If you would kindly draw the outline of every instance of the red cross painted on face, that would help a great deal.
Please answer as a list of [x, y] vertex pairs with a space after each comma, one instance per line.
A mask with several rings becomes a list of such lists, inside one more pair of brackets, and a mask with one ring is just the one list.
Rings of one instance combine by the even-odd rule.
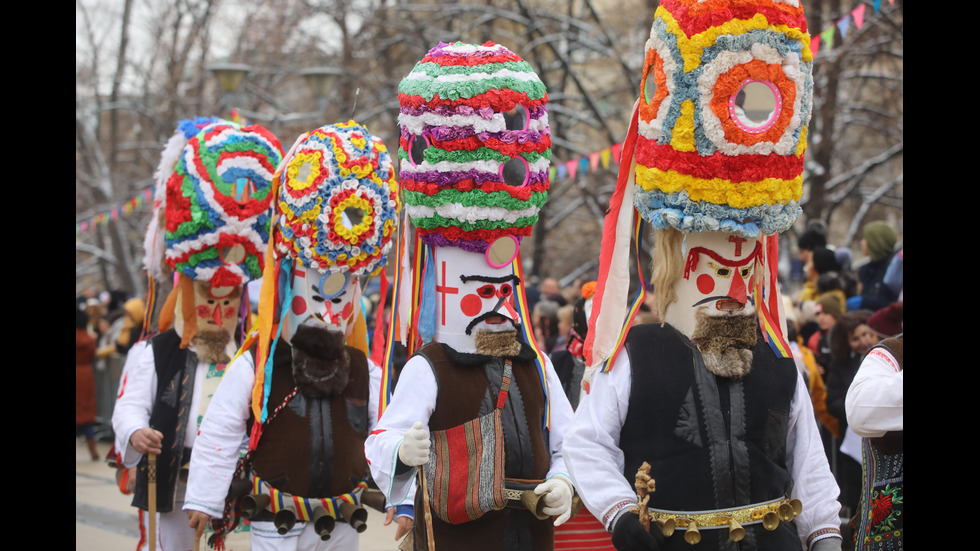
[[742, 254], [742, 244], [748, 239], [733, 235], [728, 238], [729, 242], [735, 243], [735, 256], [739, 258]]
[[446, 261], [441, 261], [442, 284], [435, 287], [436, 292], [440, 292], [442, 297], [441, 318], [441, 323], [444, 327], [446, 324], [446, 294], [459, 294], [459, 287], [448, 287], [446, 280]]

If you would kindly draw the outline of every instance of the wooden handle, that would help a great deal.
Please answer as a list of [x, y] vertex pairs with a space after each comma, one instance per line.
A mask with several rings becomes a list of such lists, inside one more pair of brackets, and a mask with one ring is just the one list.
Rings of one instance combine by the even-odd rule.
[[156, 454], [148, 453], [147, 456], [148, 461], [147, 468], [148, 494], [148, 537], [149, 551], [155, 551], [156, 547], [156, 506], [157, 502], [156, 491], [156, 481], [157, 475]]

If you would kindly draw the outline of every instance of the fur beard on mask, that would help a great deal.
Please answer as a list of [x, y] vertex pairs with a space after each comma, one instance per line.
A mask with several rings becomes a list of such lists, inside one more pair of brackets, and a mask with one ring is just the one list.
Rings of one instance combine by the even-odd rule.
[[708, 371], [719, 376], [735, 379], [739, 379], [751, 372], [753, 356], [752, 350], [757, 340], [757, 320], [754, 315], [726, 316], [717, 317], [698, 312], [696, 316], [696, 325], [692, 339], [699, 348]]
[[350, 369], [350, 357], [344, 342], [344, 336], [341, 332], [315, 327], [300, 325], [295, 334], [291, 339], [293, 377], [298, 389], [308, 398], [317, 398], [333, 396], [341, 393], [348, 385]]
[[203, 328], [199, 327], [190, 341], [194, 346], [199, 360], [208, 363], [225, 364], [231, 361], [226, 351], [227, 346], [231, 339], [231, 332], [225, 329], [215, 328]]
[[475, 337], [475, 341], [476, 353], [489, 356], [508, 357], [517, 356], [521, 349], [521, 343], [517, 339], [517, 334], [516, 330], [512, 330], [496, 332], [485, 330], [477, 330]]

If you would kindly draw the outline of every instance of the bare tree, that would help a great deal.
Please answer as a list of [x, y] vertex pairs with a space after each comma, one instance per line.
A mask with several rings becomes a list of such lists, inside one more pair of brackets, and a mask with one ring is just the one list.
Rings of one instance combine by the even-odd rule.
[[[873, 12], [871, 4], [865, 4], [864, 26], [858, 28], [852, 23], [843, 37], [837, 29], [833, 48], [824, 43], [814, 61], [814, 108], [810, 128], [801, 228], [807, 220], [818, 219], [825, 221], [830, 229], [832, 243], [849, 247], [867, 219], [888, 219], [901, 229], [903, 197], [903, 4], [900, 0], [894, 4], [882, 2], [880, 12]], [[812, 0], [807, 11], [811, 35], [816, 36], [850, 14], [861, 3], [842, 0]]]

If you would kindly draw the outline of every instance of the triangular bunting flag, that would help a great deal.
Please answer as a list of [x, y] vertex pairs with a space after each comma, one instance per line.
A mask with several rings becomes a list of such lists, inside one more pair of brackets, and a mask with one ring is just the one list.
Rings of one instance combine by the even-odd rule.
[[856, 26], [860, 29], [863, 27], [864, 13], [867, 5], [862, 3], [856, 8], [851, 12], [853, 18]]
[[613, 144], [610, 148], [611, 153], [614, 160], [617, 164], [620, 163], [620, 158], [622, 146], [622, 142], [617, 144]]
[[837, 22], [837, 26], [840, 31], [843, 39], [846, 35], [846, 33], [849, 28], [850, 22], [851, 19], [849, 15], [843, 18]]
[[600, 153], [600, 158], [602, 165], [603, 169], [608, 169], [610, 162], [611, 152], [609, 148], [605, 148]]
[[812, 37], [811, 40], [810, 49], [812, 53], [813, 57], [817, 57], [818, 52], [820, 47], [820, 36], [818, 35]]
[[589, 155], [589, 165], [591, 170], [594, 171], [598, 168], [600, 152], [594, 152]]
[[821, 40], [827, 48], [832, 48], [834, 40], [834, 34], [835, 28], [831, 27], [824, 31], [820, 34]]
[[570, 178], [574, 180], [578, 166], [575, 161], [569, 161], [565, 163], [567, 168]]

